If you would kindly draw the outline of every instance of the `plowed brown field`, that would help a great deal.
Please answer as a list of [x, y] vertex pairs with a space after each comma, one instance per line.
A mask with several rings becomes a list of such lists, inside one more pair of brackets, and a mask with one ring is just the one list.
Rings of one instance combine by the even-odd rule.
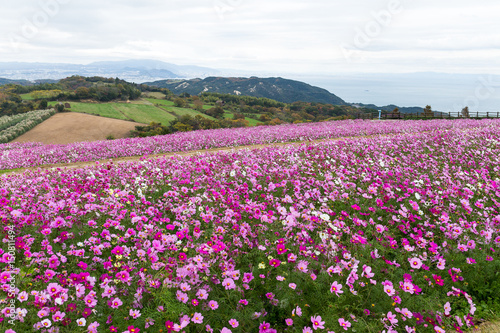
[[80, 113], [69, 112], [67, 113], [58, 113], [40, 124], [28, 132], [13, 140], [13, 142], [40, 142], [46, 144], [66, 144], [75, 142], [105, 140], [107, 136], [111, 135], [115, 138], [123, 138], [127, 136], [131, 130], [134, 130], [136, 125], [144, 125], [139, 123], [96, 116]]

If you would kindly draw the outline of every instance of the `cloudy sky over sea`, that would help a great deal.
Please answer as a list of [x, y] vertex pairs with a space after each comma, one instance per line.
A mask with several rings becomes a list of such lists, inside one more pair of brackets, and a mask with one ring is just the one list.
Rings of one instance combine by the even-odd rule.
[[359, 0], [353, 1], [323, 0], [304, 1], [300, 0], [140, 0], [103, 1], [91, 0], [26, 0], [22, 1], [4, 1], [0, 13], [0, 60], [7, 61], [89, 63], [100, 60], [155, 59], [180, 64], [190, 64], [210, 67], [279, 73], [316, 73], [327, 74], [381, 72], [388, 73], [419, 72], [476, 73], [500, 74], [500, 2], [493, 0], [470, 1], [392, 0]]

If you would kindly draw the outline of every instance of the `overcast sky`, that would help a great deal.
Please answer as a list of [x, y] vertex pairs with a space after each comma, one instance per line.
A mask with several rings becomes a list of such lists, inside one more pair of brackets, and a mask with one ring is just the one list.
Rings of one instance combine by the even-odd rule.
[[123, 0], [119, 1], [87, 0], [31, 0], [9, 1], [3, 0], [0, 13], [0, 61], [88, 63], [103, 60], [154, 59], [174, 63], [253, 71], [267, 71], [277, 73], [311, 73], [334, 74], [356, 72], [384, 72], [389, 73], [429, 71], [455, 73], [477, 73], [500, 74], [500, 2], [496, 0], [467, 1], [463, 0], [352, 0], [266, 0]]

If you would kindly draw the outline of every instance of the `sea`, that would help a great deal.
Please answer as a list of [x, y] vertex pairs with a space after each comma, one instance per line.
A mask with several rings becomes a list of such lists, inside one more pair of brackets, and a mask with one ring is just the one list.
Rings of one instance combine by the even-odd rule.
[[314, 75], [296, 75], [289, 78], [302, 81], [325, 89], [350, 103], [374, 104], [378, 106], [383, 106], [392, 104], [402, 107], [411, 107], [416, 106], [424, 108], [426, 105], [430, 105], [434, 111], [449, 112], [460, 112], [465, 106], [469, 107], [470, 112], [500, 112], [500, 75], [484, 74], [458, 74], [436, 73], [380, 74], [371, 74]]

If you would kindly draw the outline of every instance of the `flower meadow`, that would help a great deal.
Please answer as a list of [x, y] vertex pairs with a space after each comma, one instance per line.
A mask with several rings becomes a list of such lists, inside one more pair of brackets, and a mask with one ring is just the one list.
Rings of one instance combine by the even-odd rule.
[[[375, 136], [182, 156], [143, 158], [135, 162], [99, 163], [84, 168], [33, 170], [0, 178], [0, 217], [4, 231], [1, 258], [0, 327], [4, 332], [260, 332], [459, 332], [467, 330], [499, 305], [500, 283], [500, 121], [460, 121], [456, 123], [431, 121], [424, 125], [410, 125], [397, 136]], [[357, 127], [356, 121], [344, 125]]]
[[280, 143], [295, 141], [305, 141], [356, 136], [368, 136], [381, 134], [390, 135], [456, 128], [464, 129], [499, 125], [496, 120], [486, 120], [478, 121], [467, 119], [461, 120], [448, 120], [379, 122], [355, 120], [313, 123], [291, 124], [275, 126], [262, 126], [243, 128], [204, 130], [188, 132], [179, 132], [169, 135], [141, 138], [133, 138], [88, 142], [81, 142], [64, 145], [45, 145], [38, 143], [14, 143], [0, 144], [0, 170], [28, 167], [34, 167], [49, 164], [84, 162], [123, 157], [151, 155], [157, 154], [249, 145]]

